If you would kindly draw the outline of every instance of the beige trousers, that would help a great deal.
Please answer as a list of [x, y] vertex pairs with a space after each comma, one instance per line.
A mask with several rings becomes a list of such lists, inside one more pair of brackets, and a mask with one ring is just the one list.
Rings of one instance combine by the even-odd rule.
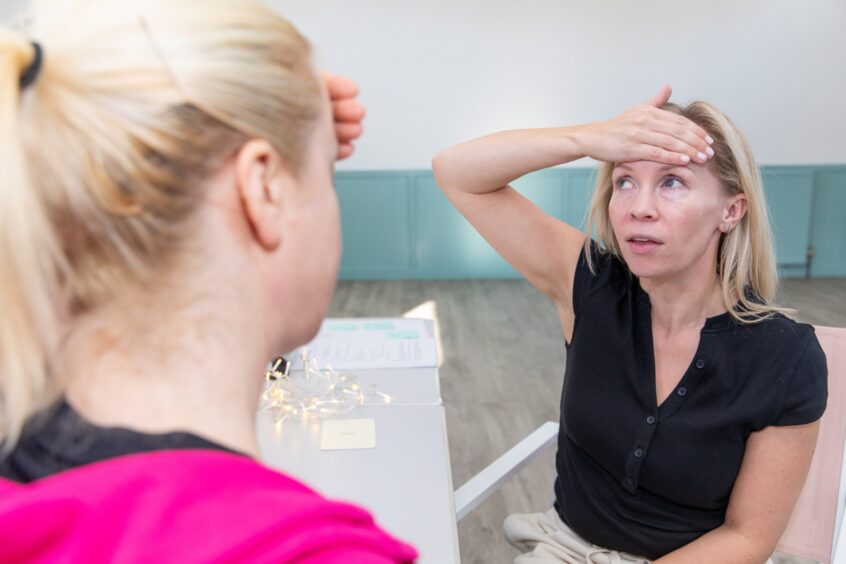
[[[546, 513], [520, 514], [509, 515], [504, 522], [504, 532], [509, 543], [521, 552], [514, 560], [515, 564], [647, 564], [649, 560], [643, 557], [607, 549], [591, 544], [573, 531], [561, 520], [555, 509], [551, 508]], [[773, 564], [772, 558], [765, 564]]]
[[514, 564], [561, 564], [649, 564], [647, 558], [603, 548], [592, 544], [578, 535], [561, 520], [555, 509], [551, 508], [544, 513], [520, 514], [512, 514], [504, 521], [504, 530], [507, 541], [521, 552], [514, 560]]

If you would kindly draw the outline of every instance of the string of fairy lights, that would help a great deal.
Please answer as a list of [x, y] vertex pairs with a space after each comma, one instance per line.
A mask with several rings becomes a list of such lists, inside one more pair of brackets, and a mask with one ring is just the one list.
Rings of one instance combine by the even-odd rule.
[[391, 396], [377, 390], [375, 384], [364, 386], [360, 385], [356, 376], [345, 371], [337, 371], [329, 365], [320, 368], [317, 359], [310, 356], [305, 348], [300, 351], [301, 367], [293, 371], [291, 362], [280, 356], [274, 359], [265, 374], [265, 388], [261, 398], [260, 410], [272, 412], [274, 422], [280, 424], [286, 421], [295, 420], [306, 422], [335, 417], [346, 413], [364, 404], [389, 404], [392, 400]]

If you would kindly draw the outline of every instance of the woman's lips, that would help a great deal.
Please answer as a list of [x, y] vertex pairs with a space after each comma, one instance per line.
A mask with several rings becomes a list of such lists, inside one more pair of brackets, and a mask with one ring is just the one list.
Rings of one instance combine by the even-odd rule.
[[647, 237], [635, 236], [627, 239], [626, 241], [632, 251], [638, 254], [647, 254], [653, 252], [658, 247], [662, 245], [663, 243]]

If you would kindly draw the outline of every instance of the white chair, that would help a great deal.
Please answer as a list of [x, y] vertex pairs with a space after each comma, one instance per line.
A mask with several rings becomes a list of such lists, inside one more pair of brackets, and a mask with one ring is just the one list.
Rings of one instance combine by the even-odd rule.
[[846, 329], [817, 326], [815, 330], [819, 341], [826, 355], [829, 375], [828, 380], [828, 405], [821, 422], [818, 442], [807, 480], [795, 508], [788, 526], [777, 548], [781, 552], [825, 563], [846, 564], [846, 529], [843, 525], [844, 508], [846, 504], [846, 402]]
[[[827, 564], [846, 564], [846, 526], [842, 525], [846, 504], [846, 407], [846, 328], [815, 327], [818, 339], [826, 355], [829, 373], [827, 410], [821, 422], [819, 439], [807, 480], [787, 528], [776, 549], [783, 553], [812, 559]], [[543, 450], [556, 442], [559, 428], [558, 423], [548, 421], [455, 491], [456, 516], [459, 521], [479, 505], [508, 479], [536, 457]]]
[[559, 424], [554, 422], [546, 422], [541, 426], [455, 491], [454, 496], [457, 520], [460, 521], [502, 485], [507, 480], [532, 460], [546, 448], [555, 443], [558, 435]]

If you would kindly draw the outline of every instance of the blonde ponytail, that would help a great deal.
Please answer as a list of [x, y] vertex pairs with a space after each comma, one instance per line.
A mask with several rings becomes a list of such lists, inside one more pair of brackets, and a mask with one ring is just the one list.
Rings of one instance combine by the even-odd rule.
[[21, 93], [18, 80], [33, 58], [33, 47], [24, 37], [10, 31], [0, 34], [0, 279], [0, 435], [7, 449], [14, 445], [27, 418], [61, 392], [62, 383], [50, 364], [60, 345], [73, 337], [80, 320], [114, 306], [129, 295], [164, 303], [175, 293], [164, 285], [189, 269], [201, 242], [196, 219], [208, 180], [251, 137], [269, 141], [295, 171], [300, 168], [321, 106], [319, 80], [311, 65], [309, 44], [294, 27], [256, 0], [43, 0], [36, 2], [27, 33], [45, 39], [42, 71], [35, 84]]
[[57, 276], [62, 267], [62, 254], [44, 204], [33, 187], [19, 132], [20, 77], [33, 61], [35, 54], [32, 44], [19, 34], [9, 30], [0, 30], [0, 170], [3, 174], [0, 184], [0, 332], [0, 434], [7, 450], [17, 440], [24, 418], [48, 400], [49, 360], [55, 348], [58, 330], [54, 309]]

